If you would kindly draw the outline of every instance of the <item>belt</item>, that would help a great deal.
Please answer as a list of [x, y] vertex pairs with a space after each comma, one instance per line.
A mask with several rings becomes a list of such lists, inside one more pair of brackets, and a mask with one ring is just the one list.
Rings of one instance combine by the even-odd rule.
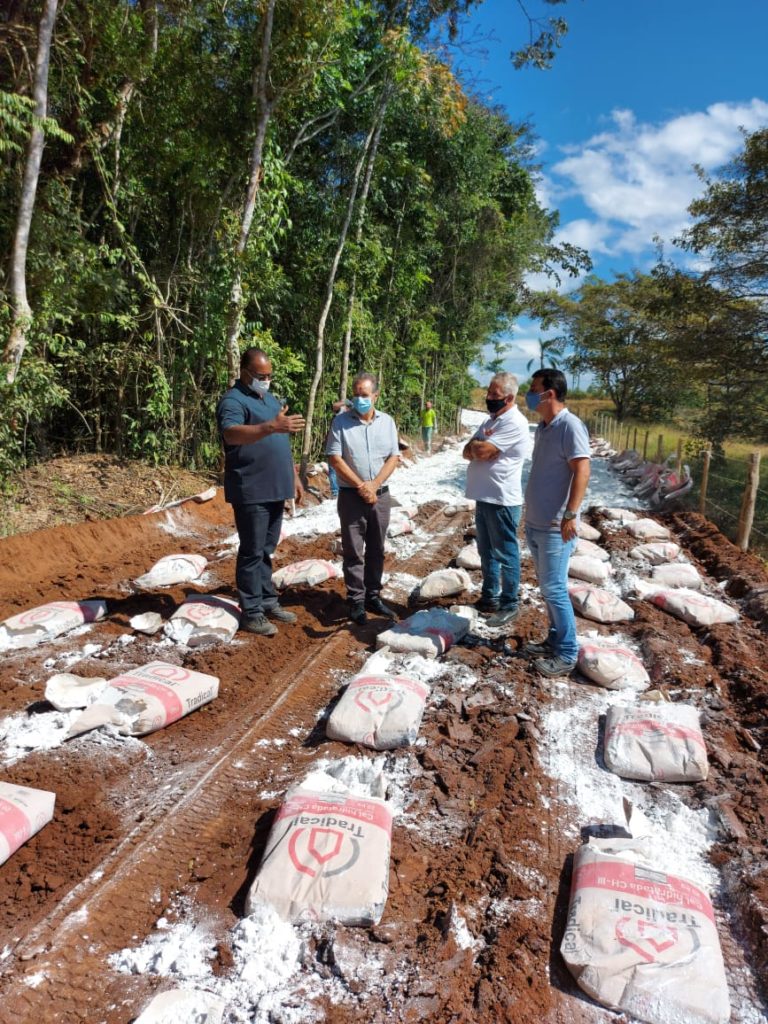
[[[380, 496], [389, 492], [389, 485], [384, 485], [375, 492], [376, 496]], [[345, 485], [339, 489], [345, 490], [356, 491], [355, 487]]]

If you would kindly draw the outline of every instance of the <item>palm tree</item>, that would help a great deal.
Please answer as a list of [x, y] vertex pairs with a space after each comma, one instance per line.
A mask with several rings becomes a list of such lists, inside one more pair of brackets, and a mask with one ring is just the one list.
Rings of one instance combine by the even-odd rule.
[[[557, 360], [563, 355], [564, 343], [562, 338], [543, 339], [539, 337], [538, 341], [539, 349], [539, 369], [543, 369], [545, 365], [545, 357], [549, 366], [553, 368], [558, 368]], [[530, 372], [537, 361], [535, 357], [527, 362], [527, 370]]]

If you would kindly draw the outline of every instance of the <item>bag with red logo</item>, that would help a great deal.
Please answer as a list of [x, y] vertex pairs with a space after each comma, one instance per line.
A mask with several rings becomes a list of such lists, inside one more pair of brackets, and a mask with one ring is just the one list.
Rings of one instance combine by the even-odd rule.
[[281, 589], [302, 584], [313, 586], [341, 576], [341, 569], [339, 565], [323, 559], [308, 559], [287, 565], [273, 574], [273, 582], [276, 588]]
[[218, 695], [219, 678], [162, 662], [153, 662], [111, 679], [96, 703], [87, 708], [72, 724], [67, 735], [68, 739], [104, 725], [114, 726], [121, 735], [140, 736], [161, 729], [212, 700]]
[[413, 744], [417, 738], [429, 689], [426, 684], [398, 673], [385, 653], [379, 652], [368, 659], [359, 674], [352, 679], [329, 718], [326, 729], [327, 738], [363, 745], [378, 750], [388, 750]]
[[681, 550], [679, 545], [670, 541], [665, 542], [652, 542], [638, 545], [631, 549], [630, 556], [636, 559], [643, 559], [654, 565], [658, 565], [669, 562], [673, 562], [679, 555]]
[[442, 608], [433, 608], [426, 610], [421, 610], [378, 635], [376, 639], [377, 648], [389, 647], [393, 652], [418, 654], [429, 659], [433, 659], [445, 653], [468, 632], [472, 623], [470, 619]]
[[690, 705], [663, 701], [656, 703], [644, 700], [637, 704], [627, 707], [612, 706], [607, 711], [604, 744], [604, 759], [609, 770], [622, 777], [646, 781], [689, 782], [706, 780], [708, 773], [707, 755], [696, 708]]
[[57, 601], [33, 608], [13, 616], [0, 623], [0, 651], [26, 649], [53, 639], [82, 625], [102, 619], [107, 614], [107, 603], [103, 600], [86, 600], [84, 601]]
[[479, 552], [475, 541], [466, 545], [461, 549], [456, 557], [456, 564], [461, 568], [469, 570], [477, 570], [481, 568], [481, 562]]
[[668, 540], [670, 537], [670, 530], [666, 527], [654, 520], [649, 518], [642, 518], [626, 524], [627, 531], [633, 536], [641, 540]]
[[204, 556], [196, 554], [172, 554], [164, 557], [154, 564], [148, 572], [134, 580], [134, 585], [140, 589], [149, 590], [159, 587], [166, 587], [198, 579], [204, 571], [207, 565], [207, 560]]
[[228, 642], [234, 637], [240, 623], [240, 609], [238, 604], [232, 600], [217, 595], [199, 594], [191, 594], [164, 626], [164, 633], [174, 641], [191, 647], [195, 647], [205, 643]]
[[694, 566], [689, 563], [667, 563], [655, 566], [652, 571], [653, 581], [663, 586], [676, 588], [687, 587], [697, 591], [702, 585], [702, 579]]
[[641, 840], [591, 840], [576, 852], [567, 926], [560, 950], [580, 988], [603, 1005], [654, 1024], [672, 1024], [679, 1021], [700, 1024], [726, 1024], [730, 1017], [728, 990], [712, 905], [707, 895], [691, 882], [653, 869], [647, 861]]
[[574, 609], [584, 617], [600, 622], [631, 621], [634, 617], [634, 612], [620, 597], [609, 591], [585, 583], [583, 584], [569, 584], [568, 591]]
[[676, 617], [694, 626], [707, 626], [719, 623], [731, 623], [737, 621], [739, 617], [738, 611], [721, 601], [703, 594], [683, 588], [677, 589], [663, 589], [650, 584], [643, 588], [636, 586], [640, 594], [647, 600]]
[[9, 857], [52, 819], [54, 810], [55, 793], [21, 786], [5, 782], [0, 782], [0, 864], [4, 863]]
[[472, 582], [466, 571], [460, 568], [449, 568], [432, 571], [421, 583], [418, 592], [420, 601], [424, 601], [455, 595], [472, 588]]
[[568, 568], [568, 575], [575, 578], [591, 583], [598, 584], [605, 582], [613, 572], [610, 563], [589, 556], [576, 554], [569, 559]]
[[288, 793], [271, 829], [261, 864], [246, 901], [246, 914], [250, 914], [261, 904], [271, 905], [280, 916], [289, 921], [336, 921], [344, 924], [369, 926], [380, 921], [387, 900], [392, 813], [386, 801], [372, 797], [359, 797], [341, 793], [319, 792], [298, 788]]
[[604, 548], [589, 540], [579, 537], [576, 542], [574, 553], [575, 556], [582, 556], [594, 558], [602, 562], [606, 562], [610, 560], [610, 554]]
[[647, 689], [650, 684], [650, 678], [640, 658], [625, 647], [583, 643], [579, 649], [577, 663], [579, 671], [592, 681], [606, 688], [615, 690], [628, 689], [639, 691]]

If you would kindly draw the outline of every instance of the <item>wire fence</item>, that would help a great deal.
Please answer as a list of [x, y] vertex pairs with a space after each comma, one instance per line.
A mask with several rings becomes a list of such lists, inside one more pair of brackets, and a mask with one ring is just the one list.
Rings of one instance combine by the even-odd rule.
[[[753, 455], [720, 455], [712, 453], [706, 475], [706, 491], [702, 502], [702, 485], [705, 475], [706, 454], [694, 439], [674, 437], [661, 433], [622, 427], [603, 417], [597, 416], [590, 419], [589, 425], [593, 432], [607, 434], [614, 448], [634, 447], [649, 460], [660, 461], [677, 452], [683, 466], [687, 465], [694, 484], [686, 494], [661, 505], [700, 511], [719, 528], [724, 535], [736, 543], [747, 514], [751, 512], [753, 516], [751, 528], [748, 532], [748, 548], [764, 558], [768, 558], [768, 476], [764, 475], [764, 486], [758, 476], [756, 487], [750, 473]], [[754, 493], [754, 507], [750, 499]]]

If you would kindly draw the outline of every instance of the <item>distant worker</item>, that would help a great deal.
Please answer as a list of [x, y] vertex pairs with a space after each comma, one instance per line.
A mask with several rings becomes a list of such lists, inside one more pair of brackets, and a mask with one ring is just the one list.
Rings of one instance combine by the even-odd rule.
[[489, 413], [463, 451], [463, 457], [469, 461], [466, 483], [466, 496], [476, 501], [475, 519], [482, 574], [481, 598], [475, 603], [479, 611], [491, 613], [486, 624], [495, 628], [510, 624], [519, 614], [520, 554], [517, 534], [520, 522], [523, 499], [521, 481], [523, 463], [530, 451], [530, 438], [527, 420], [515, 403], [519, 382], [512, 373], [500, 373], [493, 376], [487, 389], [486, 406]]
[[293, 461], [289, 436], [302, 430], [306, 422], [300, 414], [289, 415], [286, 407], [270, 393], [272, 365], [268, 355], [260, 349], [252, 347], [242, 352], [240, 378], [220, 399], [217, 409], [217, 423], [225, 448], [224, 500], [232, 504], [239, 541], [236, 565], [236, 579], [242, 615], [239, 629], [269, 638], [278, 632], [272, 620], [284, 623], [295, 623], [297, 615], [280, 607], [272, 577], [271, 558], [279, 541], [285, 500], [302, 500], [303, 490]]
[[[331, 497], [334, 498], [338, 497], [339, 485], [337, 475], [333, 467], [329, 463], [328, 468], [328, 475]], [[347, 398], [337, 400], [332, 403], [332, 408], [334, 417], [351, 406]]]
[[425, 452], [431, 455], [432, 449], [432, 440], [433, 434], [436, 428], [436, 414], [431, 401], [427, 400], [421, 414], [421, 420], [422, 438]]
[[529, 643], [523, 648], [524, 653], [535, 657], [534, 666], [541, 674], [552, 677], [566, 675], [575, 668], [578, 652], [575, 617], [567, 589], [568, 562], [575, 544], [579, 511], [590, 477], [590, 450], [588, 430], [582, 422], [566, 408], [567, 383], [563, 372], [553, 368], [544, 368], [535, 372], [525, 401], [528, 407], [542, 418], [536, 430], [532, 464], [526, 490], [526, 537], [550, 623], [548, 635], [540, 641]]
[[393, 418], [375, 408], [379, 396], [377, 378], [369, 373], [359, 373], [353, 381], [351, 408], [336, 415], [330, 427], [326, 449], [329, 463], [339, 478], [338, 509], [341, 527], [343, 566], [351, 621], [359, 625], [367, 622], [366, 610], [396, 620], [397, 614], [382, 601], [380, 595], [384, 562], [384, 543], [390, 518], [391, 502], [387, 481], [399, 462], [398, 434]]

